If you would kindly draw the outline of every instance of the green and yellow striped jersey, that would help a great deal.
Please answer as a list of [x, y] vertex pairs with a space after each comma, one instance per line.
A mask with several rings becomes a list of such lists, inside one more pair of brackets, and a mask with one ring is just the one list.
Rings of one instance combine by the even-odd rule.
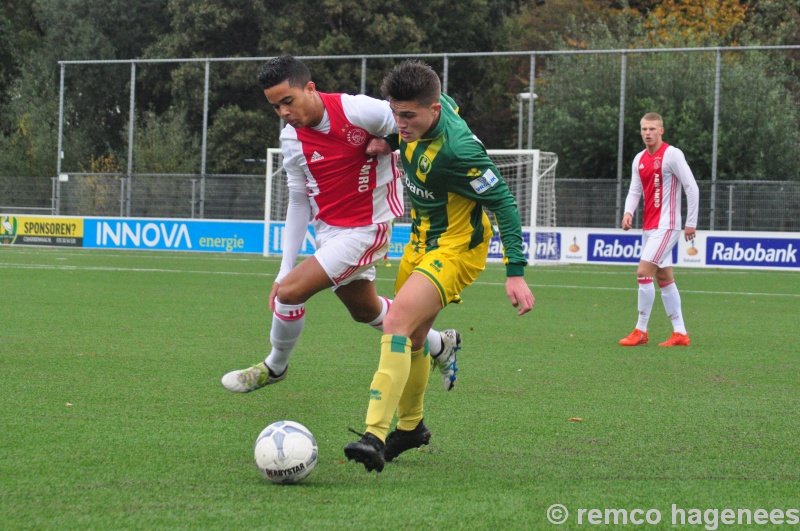
[[482, 144], [459, 115], [457, 104], [449, 96], [442, 94], [440, 100], [442, 107], [439, 122], [427, 137], [411, 143], [399, 139], [400, 158], [404, 167], [406, 191], [412, 205], [412, 243], [418, 251], [426, 252], [444, 246], [458, 252], [473, 248], [493, 236], [493, 229], [483, 207], [493, 212], [496, 218], [505, 255], [504, 259], [508, 276], [521, 276], [527, 262], [523, 252], [520, 216], [515, 199]]

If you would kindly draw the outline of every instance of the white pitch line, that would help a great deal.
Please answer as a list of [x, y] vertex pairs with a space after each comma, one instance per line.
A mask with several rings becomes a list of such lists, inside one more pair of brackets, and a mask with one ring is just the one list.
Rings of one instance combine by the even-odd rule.
[[[0, 266], [8, 268], [25, 269], [44, 269], [78, 271], [140, 272], [173, 273], [206, 274], [211, 275], [252, 276], [261, 277], [276, 277], [274, 273], [255, 273], [224, 271], [180, 270], [153, 268], [110, 267], [96, 266], [78, 266], [43, 264], [21, 264], [0, 262]], [[704, 290], [694, 290], [680, 289], [681, 293], [720, 295], [765, 296], [800, 298], [800, 294], [780, 293], [748, 292], [712, 291]], [[638, 291], [637, 287], [585, 286], [572, 285], [532, 284], [527, 284], [533, 288], [576, 289], [606, 290], [617, 291]], [[473, 285], [491, 285], [504, 286], [505, 282], [489, 282], [477, 280]], [[376, 281], [386, 281], [395, 282], [392, 278], [377, 278]]]
[[100, 271], [123, 272], [147, 272], [170, 273], [187, 273], [196, 274], [258, 276], [273, 277], [277, 275], [266, 273], [253, 273], [239, 272], [217, 271], [185, 270], [177, 270], [154, 268], [129, 268], [94, 266], [77, 266], [61, 265], [39, 264], [18, 264], [0, 263], [0, 266], [9, 268], [26, 269], [46, 269], [59, 270], [82, 271]]

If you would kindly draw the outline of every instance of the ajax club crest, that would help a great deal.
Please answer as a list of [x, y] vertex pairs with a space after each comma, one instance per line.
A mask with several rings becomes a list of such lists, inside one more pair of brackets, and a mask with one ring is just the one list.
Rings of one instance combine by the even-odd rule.
[[359, 146], [363, 145], [366, 141], [368, 137], [367, 133], [364, 130], [356, 128], [352, 128], [347, 131], [347, 140], [351, 145], [355, 146]]

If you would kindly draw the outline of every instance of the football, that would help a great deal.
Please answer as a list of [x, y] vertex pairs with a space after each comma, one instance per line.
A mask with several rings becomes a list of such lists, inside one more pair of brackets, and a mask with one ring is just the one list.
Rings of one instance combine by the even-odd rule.
[[316, 465], [318, 456], [318, 446], [312, 433], [304, 426], [298, 422], [284, 420], [273, 423], [262, 430], [256, 441], [254, 450], [255, 464], [265, 477], [276, 484], [291, 484], [300, 482], [310, 474]]

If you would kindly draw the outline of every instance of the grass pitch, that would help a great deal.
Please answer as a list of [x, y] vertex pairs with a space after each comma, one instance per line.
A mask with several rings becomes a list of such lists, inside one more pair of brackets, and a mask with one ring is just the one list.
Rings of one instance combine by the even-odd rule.
[[[279, 260], [245, 256], [0, 247], [3, 313], [0, 345], [0, 529], [59, 529], [252, 528], [275, 529], [571, 529], [597, 525], [620, 527], [622, 514], [661, 516], [650, 528], [713, 529], [714, 509], [723, 528], [722, 511], [783, 511], [786, 524], [800, 507], [797, 491], [800, 460], [800, 349], [798, 345], [800, 274], [787, 272], [676, 269], [691, 348], [658, 348], [672, 331], [658, 296], [655, 302], [648, 346], [622, 349], [616, 342], [632, 330], [636, 317], [635, 267], [570, 266], [530, 268], [526, 277], [537, 299], [534, 311], [519, 319], [505, 297], [503, 268], [492, 264], [463, 295], [465, 302], [441, 313], [436, 327], [461, 329], [463, 338], [458, 385], [450, 394], [443, 391], [438, 373], [432, 373], [426, 400], [426, 422], [434, 434], [429, 447], [405, 453], [378, 475], [344, 459], [342, 447], [355, 438], [346, 428], [362, 429], [371, 378], [378, 364], [379, 335], [352, 320], [333, 293], [321, 293], [307, 304], [307, 323], [284, 382], [243, 396], [226, 392], [218, 382], [223, 373], [260, 361], [267, 353], [270, 317], [267, 298]], [[251, 459], [255, 438], [263, 427], [279, 419], [297, 420], [313, 430], [320, 448], [320, 462], [309, 478], [297, 486], [276, 486], [261, 477]], [[395, 268], [378, 268], [380, 294], [391, 295]], [[557, 527], [548, 520], [548, 508], [559, 503], [570, 512], [566, 523]]]

